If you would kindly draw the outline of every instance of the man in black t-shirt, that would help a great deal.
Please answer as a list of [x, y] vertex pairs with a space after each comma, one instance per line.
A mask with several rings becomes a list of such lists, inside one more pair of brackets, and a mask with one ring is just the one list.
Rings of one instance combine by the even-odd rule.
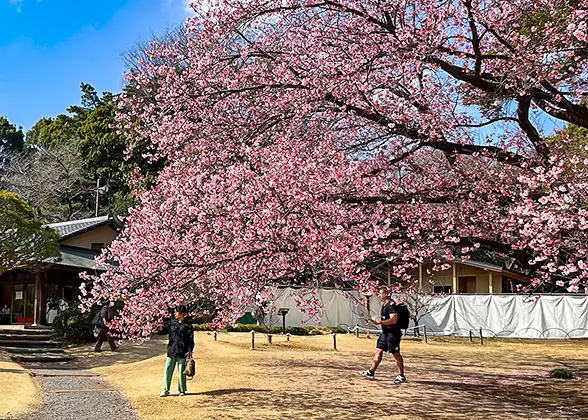
[[360, 375], [369, 379], [375, 379], [375, 372], [381, 361], [384, 352], [388, 352], [392, 353], [395, 359], [398, 373], [393, 383], [400, 384], [406, 382], [404, 374], [404, 363], [403, 358], [400, 352], [401, 330], [397, 325], [398, 317], [394, 302], [392, 301], [389, 289], [386, 287], [381, 287], [379, 293], [379, 297], [384, 303], [381, 309], [381, 318], [371, 320], [377, 325], [382, 325], [382, 333], [379, 337], [376, 345], [377, 349], [373, 359], [370, 369], [360, 372]]

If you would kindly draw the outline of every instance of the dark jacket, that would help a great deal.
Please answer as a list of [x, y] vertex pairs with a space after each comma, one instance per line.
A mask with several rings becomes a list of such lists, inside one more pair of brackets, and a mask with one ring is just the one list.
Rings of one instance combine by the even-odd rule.
[[194, 334], [192, 325], [185, 320], [181, 323], [174, 319], [164, 324], [164, 328], [169, 334], [169, 340], [167, 350], [167, 357], [185, 358], [188, 353], [193, 351], [194, 347]]

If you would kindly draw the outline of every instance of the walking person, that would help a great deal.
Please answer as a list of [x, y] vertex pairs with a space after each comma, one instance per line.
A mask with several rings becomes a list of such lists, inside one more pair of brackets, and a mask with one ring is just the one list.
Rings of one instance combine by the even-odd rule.
[[11, 312], [9, 307], [5, 304], [2, 309], [0, 313], [1, 315], [1, 323], [4, 324], [10, 324], [10, 316]]
[[379, 289], [379, 297], [384, 303], [381, 309], [381, 318], [372, 320], [377, 325], [381, 325], [382, 329], [382, 333], [377, 340], [376, 351], [370, 369], [360, 372], [360, 375], [368, 379], [375, 379], [375, 373], [382, 359], [384, 352], [390, 352], [394, 356], [398, 374], [394, 380], [395, 384], [405, 383], [407, 381], [404, 375], [404, 361], [400, 352], [401, 330], [398, 324], [399, 320], [399, 315], [395, 303], [392, 301], [390, 291], [387, 286]]
[[98, 338], [94, 350], [96, 352], [102, 352], [101, 348], [104, 341], [108, 341], [111, 351], [116, 351], [118, 348], [115, 343], [113, 338], [110, 333], [110, 329], [104, 324], [113, 320], [115, 315], [114, 309], [108, 304], [105, 304], [96, 315], [93, 321], [94, 327], [94, 336]]
[[186, 382], [186, 376], [184, 372], [186, 364], [186, 358], [191, 359], [193, 354], [194, 344], [194, 333], [193, 328], [186, 318], [186, 308], [180, 307], [175, 310], [174, 317], [169, 323], [164, 324], [164, 328], [169, 334], [169, 339], [167, 349], [167, 355], [164, 372], [163, 390], [159, 397], [164, 397], [169, 396], [173, 374], [176, 364], [178, 365], [178, 387], [180, 396], [185, 396], [187, 391]]

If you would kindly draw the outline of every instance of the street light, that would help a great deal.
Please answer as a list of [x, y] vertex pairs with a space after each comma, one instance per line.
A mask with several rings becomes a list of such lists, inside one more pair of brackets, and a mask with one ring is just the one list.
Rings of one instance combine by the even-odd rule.
[[278, 310], [278, 314], [282, 316], [283, 320], [283, 334], [286, 334], [286, 314], [288, 313], [289, 309], [290, 308], [281, 308]]
[[99, 195], [100, 193], [104, 194], [108, 192], [109, 188], [108, 183], [105, 185], [101, 187], [100, 184], [100, 177], [98, 177], [97, 181], [96, 190], [95, 211], [95, 217], [98, 217], [99, 211]]

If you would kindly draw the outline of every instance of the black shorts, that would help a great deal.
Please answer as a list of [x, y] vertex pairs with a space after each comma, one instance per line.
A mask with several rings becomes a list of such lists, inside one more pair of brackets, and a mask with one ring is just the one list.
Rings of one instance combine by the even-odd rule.
[[400, 344], [401, 338], [392, 334], [388, 333], [381, 333], [377, 341], [377, 346], [376, 344], [377, 349], [383, 350], [385, 352], [396, 353], [400, 353]]

